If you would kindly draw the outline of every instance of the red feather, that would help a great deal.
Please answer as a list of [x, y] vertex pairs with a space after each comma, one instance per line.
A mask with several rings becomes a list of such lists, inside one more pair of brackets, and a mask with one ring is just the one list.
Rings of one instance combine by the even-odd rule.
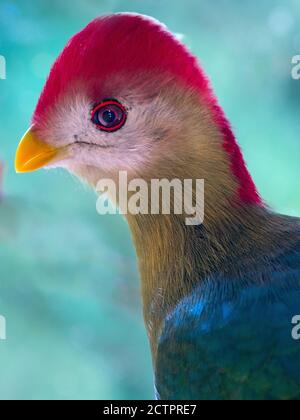
[[71, 39], [53, 66], [46, 84], [38, 102], [33, 118], [33, 122], [38, 121], [55, 102], [58, 97], [66, 90], [72, 81], [79, 80], [101, 79], [118, 72], [156, 71], [160, 74], [164, 72], [172, 74], [188, 87], [196, 89], [212, 111], [215, 122], [219, 127], [224, 137], [224, 148], [230, 156], [232, 172], [239, 181], [239, 198], [243, 203], [258, 204], [261, 200], [245, 164], [243, 157], [229, 123], [215, 97], [209, 83], [196, 58], [171, 34], [161, 25], [153, 20], [140, 15], [128, 14], [116, 14], [95, 19]]

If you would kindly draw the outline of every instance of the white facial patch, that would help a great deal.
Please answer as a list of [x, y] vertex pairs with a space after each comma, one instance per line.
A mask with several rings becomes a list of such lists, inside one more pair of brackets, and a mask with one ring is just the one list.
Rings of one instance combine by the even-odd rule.
[[[55, 105], [47, 119], [46, 123], [39, 128], [39, 135], [46, 142], [58, 148], [64, 148], [68, 150], [69, 159], [58, 163], [60, 167], [77, 164], [99, 168], [105, 174], [121, 170], [125, 170], [136, 175], [142, 172], [153, 159], [151, 154], [155, 141], [163, 137], [164, 129], [162, 125], [166, 122], [173, 126], [176, 113], [177, 112], [158, 95], [145, 95], [145, 91], [140, 82], [132, 81], [133, 88], [127, 84], [116, 80], [114, 88], [109, 87], [107, 96], [99, 98], [98, 103], [108, 98], [117, 99], [127, 110], [127, 119], [124, 125], [118, 130], [114, 132], [106, 132], [101, 130], [92, 122], [91, 113], [93, 108], [96, 104], [90, 100], [84, 90], [75, 89], [67, 94]], [[126, 92], [119, 87], [126, 85]]]

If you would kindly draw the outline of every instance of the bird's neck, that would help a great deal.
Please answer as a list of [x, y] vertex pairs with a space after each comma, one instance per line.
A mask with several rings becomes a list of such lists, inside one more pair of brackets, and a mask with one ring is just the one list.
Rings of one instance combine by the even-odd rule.
[[147, 215], [129, 216], [128, 220], [132, 233], [137, 253], [142, 286], [142, 296], [145, 321], [154, 356], [156, 350], [157, 340], [165, 318], [181, 299], [189, 294], [195, 287], [211, 274], [216, 272], [220, 273], [224, 270], [234, 266], [234, 258], [238, 258], [242, 253], [253, 252], [250, 247], [255, 241], [264, 246], [264, 229], [267, 211], [261, 206], [246, 206], [240, 208], [228, 209], [225, 215], [214, 223], [209, 220], [198, 226], [186, 226], [182, 219], [174, 215], [163, 216], [165, 215], [153, 216]]

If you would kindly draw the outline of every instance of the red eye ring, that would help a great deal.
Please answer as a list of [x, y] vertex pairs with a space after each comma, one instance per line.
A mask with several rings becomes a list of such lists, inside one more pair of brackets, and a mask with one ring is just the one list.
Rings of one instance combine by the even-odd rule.
[[127, 117], [127, 111], [125, 107], [118, 101], [114, 99], [105, 99], [94, 107], [91, 112], [91, 120], [97, 129], [107, 132], [113, 132], [118, 130], [125, 124]]

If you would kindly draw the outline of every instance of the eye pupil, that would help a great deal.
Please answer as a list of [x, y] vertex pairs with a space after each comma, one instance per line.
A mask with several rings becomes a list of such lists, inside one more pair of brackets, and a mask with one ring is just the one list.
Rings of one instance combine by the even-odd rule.
[[116, 100], [105, 100], [99, 104], [95, 106], [96, 107], [92, 110], [91, 119], [92, 121], [99, 130], [110, 132], [116, 131], [122, 127], [126, 123], [127, 113], [125, 107]]
[[113, 111], [109, 109], [109, 110], [104, 111], [102, 115], [103, 120], [107, 123], [113, 123], [116, 117], [116, 115]]

